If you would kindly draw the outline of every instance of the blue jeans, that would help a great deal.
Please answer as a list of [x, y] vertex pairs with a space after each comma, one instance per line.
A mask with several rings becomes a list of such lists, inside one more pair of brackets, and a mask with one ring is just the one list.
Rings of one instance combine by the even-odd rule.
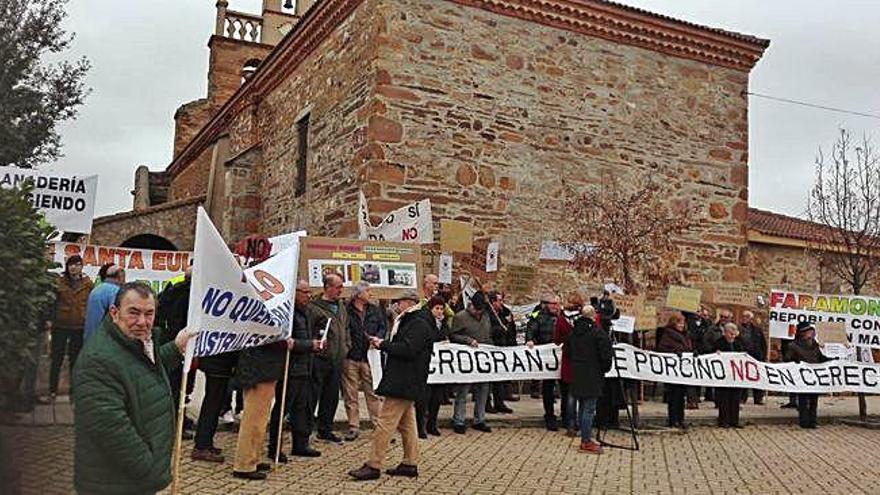
[[581, 438], [582, 442], [587, 442], [591, 441], [592, 426], [598, 399], [594, 397], [585, 399], [581, 398], [577, 399], [579, 411], [580, 429]]
[[491, 386], [491, 383], [476, 383], [474, 384], [458, 384], [454, 385], [455, 395], [453, 421], [454, 425], [461, 426], [465, 425], [465, 411], [467, 399], [467, 395], [470, 388], [473, 387], [475, 396], [474, 424], [485, 423], [485, 408]]
[[568, 393], [567, 399], [565, 402], [566, 412], [565, 417], [566, 420], [563, 426], [567, 429], [576, 428], [574, 427], [580, 428], [580, 417], [578, 413], [580, 411], [579, 400]]

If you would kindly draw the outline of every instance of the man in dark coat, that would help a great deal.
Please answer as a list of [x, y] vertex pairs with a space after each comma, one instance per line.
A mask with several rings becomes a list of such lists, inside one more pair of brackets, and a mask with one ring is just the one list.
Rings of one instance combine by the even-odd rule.
[[[762, 362], [767, 359], [767, 344], [764, 332], [754, 321], [754, 314], [750, 311], [744, 311], [742, 314], [742, 320], [740, 326], [740, 338], [744, 347], [746, 352], [753, 358]], [[764, 390], [760, 389], [752, 389], [753, 398], [756, 405], [763, 405]], [[748, 396], [748, 389], [744, 389], [742, 396], [742, 402], [745, 403]]]
[[[498, 346], [504, 346], [515, 345], [516, 326], [511, 312], [504, 304], [504, 297], [502, 293], [494, 291], [488, 294], [488, 314], [491, 325], [492, 344]], [[503, 402], [508, 395], [509, 382], [499, 382], [492, 382], [491, 399], [486, 407], [486, 412], [490, 413], [509, 414], [514, 412]], [[512, 338], [513, 344], [510, 343]]]
[[[796, 328], [796, 336], [794, 340], [788, 347], [784, 356], [784, 361], [789, 362], [814, 364], [829, 361], [827, 357], [823, 355], [820, 345], [815, 341], [815, 328], [811, 322], [799, 322]], [[817, 427], [817, 407], [819, 394], [811, 393], [797, 393], [797, 399], [800, 427], [813, 429]]]
[[[192, 269], [190, 266], [180, 279], [174, 278], [158, 296], [158, 303], [156, 317], [156, 325], [161, 329], [159, 345], [162, 345], [173, 340], [179, 331], [187, 326], [189, 299]], [[180, 387], [182, 380], [183, 369], [181, 367], [168, 374], [172, 393], [172, 397], [175, 402], [175, 407], [179, 406], [178, 402], [180, 397]], [[194, 436], [195, 422], [185, 415], [183, 434], [183, 439], [192, 439]], [[188, 371], [186, 396], [191, 394], [194, 388], [196, 375], [196, 369]]]
[[[718, 312], [718, 320], [716, 324], [706, 329], [700, 342], [693, 342], [694, 350], [700, 354], [706, 354], [714, 352], [714, 350], [723, 333], [722, 329], [724, 325], [733, 321], [733, 313], [728, 309], [721, 308]], [[705, 393], [705, 400], [711, 400], [715, 403], [714, 388], [707, 387]]]
[[369, 365], [367, 361], [367, 352], [369, 345], [369, 337], [385, 338], [386, 329], [386, 318], [379, 306], [370, 301], [372, 294], [368, 282], [360, 281], [351, 288], [351, 296], [347, 305], [348, 318], [348, 329], [351, 341], [351, 347], [343, 363], [342, 387], [345, 409], [348, 421], [349, 429], [344, 437], [345, 441], [353, 441], [358, 438], [360, 428], [359, 391], [363, 392], [371, 421], [375, 422], [381, 407], [381, 399], [374, 393]]
[[376, 392], [385, 397], [374, 435], [372, 449], [369, 459], [361, 468], [348, 472], [357, 481], [378, 479], [392, 433], [396, 430], [402, 434], [403, 460], [396, 468], [387, 470], [387, 474], [394, 476], [418, 477], [418, 441], [414, 402], [425, 395], [433, 343], [431, 336], [436, 321], [429, 308], [418, 308], [419, 298], [415, 291], [406, 291], [397, 302], [401, 312], [396, 332], [387, 340], [371, 337], [371, 346], [384, 352], [387, 356], [382, 378]]
[[167, 372], [181, 366], [183, 349], [191, 335], [188, 331], [180, 331], [175, 340], [158, 347], [159, 330], [153, 329], [156, 301], [151, 289], [143, 284], [129, 283], [121, 287], [106, 319], [79, 357], [74, 370], [74, 378], [77, 384], [73, 394], [75, 443], [74, 464], [74, 484], [77, 492], [92, 494], [136, 494], [155, 493], [165, 488], [171, 481], [170, 467], [173, 447], [175, 414]]
[[581, 317], [576, 320], [572, 332], [567, 338], [563, 348], [571, 366], [572, 378], [569, 389], [571, 396], [578, 401], [578, 405], [581, 440], [580, 452], [597, 454], [601, 452], [599, 445], [592, 440], [593, 419], [598, 398], [602, 396], [604, 385], [605, 375], [611, 368], [613, 353], [608, 333], [594, 325], [593, 307], [587, 306]]
[[[285, 405], [282, 413], [288, 415], [288, 421], [292, 434], [292, 455], [302, 457], [319, 457], [321, 452], [309, 447], [309, 439], [313, 426], [313, 413], [315, 405], [312, 393], [311, 375], [314, 360], [313, 355], [321, 350], [320, 337], [315, 329], [317, 317], [309, 307], [310, 291], [308, 283], [304, 280], [300, 280], [296, 288], [288, 374], [287, 392], [284, 399]], [[268, 451], [269, 457], [274, 459], [280, 436], [280, 423], [282, 412], [282, 380], [278, 381], [275, 393], [275, 401], [270, 418], [270, 429]], [[279, 452], [278, 461], [285, 464], [288, 460], [285, 454]]]
[[[526, 345], [530, 347], [539, 345], [552, 343], [556, 322], [556, 318], [560, 316], [560, 305], [558, 297], [553, 294], [547, 294], [542, 298], [540, 311], [528, 321], [526, 331]], [[545, 426], [548, 431], [558, 431], [557, 420], [555, 413], [555, 391], [557, 380], [551, 379], [541, 381], [541, 392], [543, 400]], [[561, 398], [560, 413], [564, 412], [566, 398]]]
[[[700, 343], [705, 333], [712, 324], [708, 308], [701, 305], [697, 313], [691, 313], [683, 312], [686, 319], [689, 340], [694, 343]], [[701, 387], [697, 386], [689, 386], [687, 389], [687, 409], [699, 409]], [[656, 342], [659, 342], [661, 335], [657, 334]]]
[[[449, 338], [451, 342], [475, 347], [492, 343], [490, 318], [487, 313], [487, 305], [484, 292], [476, 292], [472, 297], [466, 309], [459, 312], [454, 316]], [[491, 432], [491, 428], [485, 422], [485, 408], [491, 386], [490, 382], [457, 384], [453, 387], [455, 391], [455, 397], [453, 409], [453, 430], [458, 434], [466, 433], [465, 419], [466, 399], [469, 390], [473, 389], [474, 397], [474, 420], [472, 428], [487, 433]]]
[[329, 273], [323, 277], [323, 293], [312, 300], [310, 307], [319, 317], [317, 324], [321, 332], [327, 329], [326, 335], [322, 335], [322, 349], [314, 361], [312, 379], [313, 395], [317, 404], [317, 439], [331, 443], [341, 443], [343, 439], [333, 433], [333, 422], [338, 405], [341, 386], [341, 377], [344, 360], [350, 350], [351, 341], [348, 326], [348, 312], [341, 296], [344, 283], [342, 277], [335, 273]]

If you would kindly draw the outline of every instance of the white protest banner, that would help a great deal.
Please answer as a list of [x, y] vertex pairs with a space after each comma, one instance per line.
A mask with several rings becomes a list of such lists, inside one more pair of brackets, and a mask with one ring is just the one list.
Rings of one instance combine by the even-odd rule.
[[467, 279], [464, 277], [459, 277], [460, 282], [462, 302], [465, 308], [470, 304], [470, 301], [473, 295], [480, 290], [477, 280], [473, 277], [468, 277]]
[[813, 323], [826, 322], [844, 322], [849, 343], [861, 347], [880, 348], [880, 298], [858, 295], [832, 295], [805, 293], [780, 289], [775, 289], [771, 291], [768, 307], [769, 311], [769, 328], [770, 338], [793, 339], [797, 322], [806, 321]]
[[62, 242], [49, 242], [49, 256], [57, 263], [63, 266], [64, 260], [73, 255], [80, 255], [83, 259], [83, 273], [90, 278], [96, 279], [101, 266], [106, 263], [113, 263], [123, 268], [126, 272], [126, 281], [142, 281], [148, 283], [157, 293], [161, 291], [163, 283], [184, 273], [189, 264], [192, 256], [192, 252], [151, 250], [136, 248], [111, 247]]
[[496, 272], [498, 268], [499, 242], [494, 241], [487, 244], [486, 255], [486, 263], [485, 270], [487, 273]]
[[[834, 360], [819, 364], [793, 363], [762, 363], [743, 353], [715, 353], [695, 357], [689, 353], [680, 355], [645, 351], [626, 344], [616, 344], [611, 368], [606, 376], [648, 381], [698, 386], [748, 388], [755, 388], [786, 393], [826, 393], [849, 392], [880, 393], [880, 365]], [[516, 380], [555, 379], [560, 376], [561, 347], [550, 344], [530, 348], [526, 346], [500, 347], [485, 345], [474, 347], [445, 343], [435, 343], [428, 378], [428, 384], [471, 383]], [[381, 379], [378, 352], [369, 358], [375, 386]]]
[[273, 256], [288, 248], [292, 245], [299, 242], [299, 238], [307, 236], [307, 231], [303, 230], [268, 238], [271, 245], [271, 255]]
[[376, 240], [406, 242], [411, 242], [421, 244], [429, 244], [434, 242], [431, 206], [430, 200], [426, 199], [404, 206], [389, 213], [379, 225], [374, 227], [370, 224], [369, 213], [365, 197], [361, 191], [359, 197], [359, 240]]
[[84, 233], [91, 233], [98, 179], [97, 175], [82, 177], [60, 174], [41, 170], [4, 166], [0, 170], [0, 188], [8, 189], [19, 188], [27, 182], [32, 182], [34, 187], [29, 196], [30, 203], [44, 215], [47, 222], [61, 232]]
[[258, 346], [289, 336], [299, 255], [299, 244], [295, 242], [282, 252], [246, 270], [242, 269], [203, 209], [199, 207], [197, 220], [191, 293], [188, 317], [189, 327], [199, 330], [187, 348], [185, 366], [189, 365], [193, 356], [208, 356]]
[[441, 283], [450, 284], [452, 283], [453, 263], [453, 258], [451, 254], [446, 253], [442, 253], [439, 258], [438, 281]]

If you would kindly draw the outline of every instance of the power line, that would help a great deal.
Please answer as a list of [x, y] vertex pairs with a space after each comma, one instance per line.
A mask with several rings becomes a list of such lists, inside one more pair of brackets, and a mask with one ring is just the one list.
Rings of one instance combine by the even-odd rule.
[[744, 91], [744, 94], [774, 101], [798, 105], [818, 109], [840, 113], [876, 119], [880, 120], [880, 115], [843, 109], [821, 105], [811, 103], [802, 101], [762, 94], [748, 91]]

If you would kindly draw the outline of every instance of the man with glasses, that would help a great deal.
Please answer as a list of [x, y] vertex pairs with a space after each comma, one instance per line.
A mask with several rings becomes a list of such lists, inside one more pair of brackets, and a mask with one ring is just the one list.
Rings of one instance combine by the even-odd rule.
[[[560, 305], [558, 297], [553, 294], [547, 294], [542, 298], [540, 311], [527, 323], [526, 334], [526, 344], [530, 349], [535, 345], [540, 345], [552, 343], [557, 318], [560, 312]], [[545, 427], [549, 431], [558, 431], [557, 419], [555, 413], [555, 389], [557, 380], [551, 379], [542, 381], [541, 388], [544, 410]], [[560, 413], [564, 412], [566, 398], [563, 395], [560, 407]]]

